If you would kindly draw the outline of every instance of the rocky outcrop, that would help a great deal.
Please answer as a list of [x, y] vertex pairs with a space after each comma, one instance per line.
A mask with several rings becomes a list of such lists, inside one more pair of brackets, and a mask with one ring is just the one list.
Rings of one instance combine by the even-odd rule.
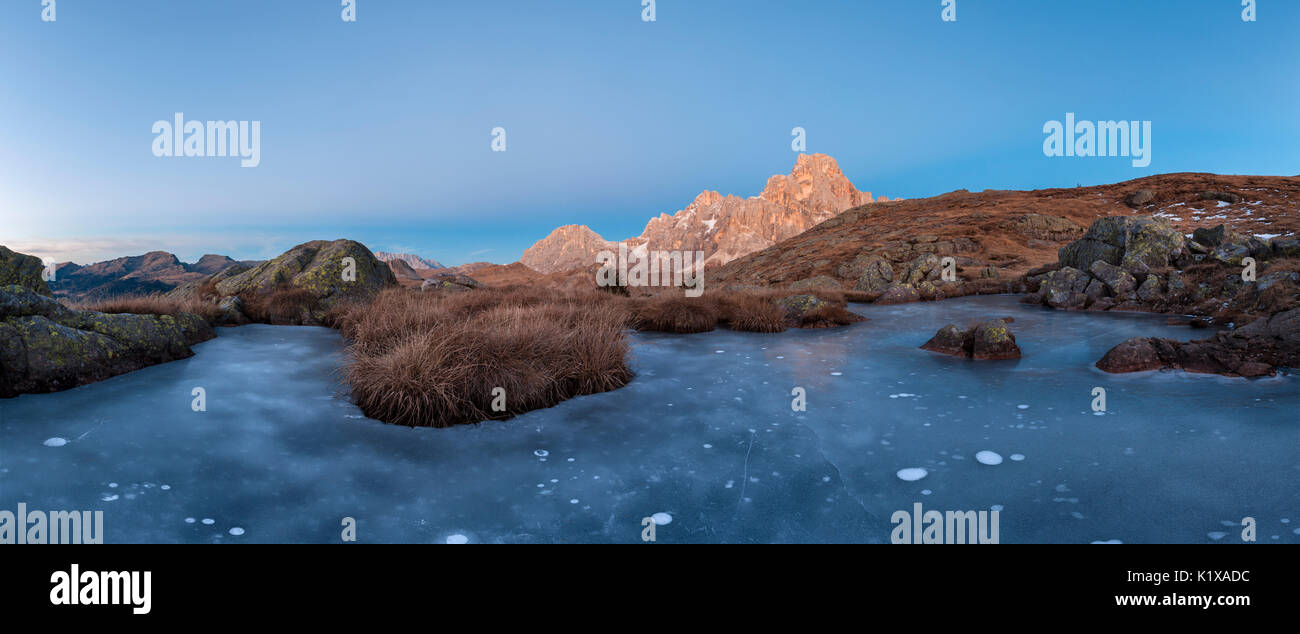
[[200, 316], [184, 313], [174, 316], [160, 315], [107, 314], [69, 309], [50, 298], [18, 285], [0, 287], [0, 397], [11, 397], [21, 394], [59, 391], [94, 382], [156, 364], [192, 356], [191, 345], [214, 337], [211, 327]]
[[1155, 198], [1155, 192], [1149, 189], [1139, 189], [1131, 193], [1125, 197], [1125, 203], [1132, 207], [1137, 207], [1145, 205], [1152, 202]]
[[396, 280], [403, 285], [410, 283], [417, 284], [421, 283], [423, 279], [407, 261], [400, 259], [391, 259], [386, 261]]
[[1030, 213], [1016, 218], [1005, 224], [1007, 228], [1029, 238], [1046, 241], [1061, 242], [1078, 239], [1084, 234], [1084, 228], [1067, 218], [1034, 213]]
[[1083, 238], [1060, 249], [1059, 260], [1062, 265], [1088, 271], [1093, 262], [1099, 261], [1118, 266], [1131, 274], [1144, 274], [1152, 268], [1167, 265], [1169, 261], [1181, 255], [1185, 238], [1165, 220], [1151, 217], [1131, 216], [1116, 216], [1100, 219], [1093, 223]]
[[812, 294], [789, 296], [779, 300], [778, 304], [785, 314], [787, 321], [798, 323], [811, 312], [832, 305]]
[[909, 285], [901, 284], [896, 284], [888, 288], [881, 296], [876, 299], [874, 303], [884, 305], [899, 304], [919, 301], [923, 299], [920, 291], [916, 288]]
[[438, 276], [424, 281], [419, 290], [428, 292], [437, 291], [457, 293], [469, 291], [483, 286], [476, 280], [466, 275], [460, 274], [448, 274]]
[[871, 292], [884, 292], [894, 281], [894, 273], [891, 262], [878, 254], [863, 254], [858, 256], [851, 262], [841, 267], [839, 272], [842, 277], [857, 280], [854, 286], [854, 290]]
[[43, 295], [50, 295], [51, 292], [42, 275], [45, 268], [40, 259], [34, 256], [15, 252], [0, 245], [0, 286], [16, 285], [34, 291]]
[[961, 356], [977, 360], [1002, 360], [1019, 358], [1022, 354], [1014, 335], [1010, 331], [1005, 321], [1000, 318], [983, 322], [970, 329], [962, 329], [955, 325], [950, 324], [940, 329], [933, 338], [920, 347], [925, 350], [956, 356]]
[[[773, 245], [834, 217], [844, 210], [874, 202], [870, 193], [858, 190], [844, 175], [833, 158], [820, 154], [800, 155], [790, 175], [772, 175], [763, 191], [756, 197], [724, 196], [714, 191], [703, 192], [685, 208], [672, 215], [663, 214], [649, 221], [641, 235], [624, 241], [630, 250], [640, 247], [653, 251], [665, 250], [703, 252], [706, 263], [721, 264]], [[541, 273], [555, 273], [588, 266], [596, 262], [596, 254], [603, 250], [617, 251], [618, 243], [606, 240], [586, 226], [571, 225], [559, 228], [524, 252], [520, 262]]]
[[308, 324], [318, 324], [330, 308], [343, 300], [364, 300], [386, 287], [397, 285], [396, 280], [388, 265], [377, 259], [363, 244], [350, 240], [314, 241], [296, 246], [278, 257], [234, 275], [224, 275], [212, 285], [219, 297], [241, 296], [245, 302], [255, 301], [259, 298], [287, 291], [303, 291], [313, 299], [302, 322]]
[[1124, 373], [1153, 370], [1182, 370], [1199, 373], [1210, 373], [1230, 376], [1253, 377], [1275, 374], [1279, 367], [1300, 367], [1300, 307], [1265, 317], [1261, 317], [1243, 327], [1219, 333], [1208, 339], [1183, 342], [1159, 338], [1135, 338], [1124, 341], [1110, 350], [1096, 365], [1101, 370], [1113, 373]]

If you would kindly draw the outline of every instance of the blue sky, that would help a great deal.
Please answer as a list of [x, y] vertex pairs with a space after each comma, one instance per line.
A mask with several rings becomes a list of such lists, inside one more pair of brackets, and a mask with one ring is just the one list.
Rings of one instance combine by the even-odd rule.
[[[940, 0], [657, 0], [655, 23], [643, 22], [641, 0], [357, 0], [357, 22], [342, 21], [340, 0], [57, 0], [57, 21], [41, 21], [41, 0], [5, 0], [0, 15], [0, 243], [85, 262], [160, 248], [192, 261], [206, 251], [261, 259], [309, 239], [355, 238], [378, 250], [406, 250], [452, 264], [478, 260], [508, 262], [560, 224], [587, 224], [610, 239], [638, 235], [650, 217], [684, 208], [702, 189], [755, 196], [771, 174], [788, 172], [794, 162], [790, 130], [805, 127], [809, 151], [831, 154], [859, 188], [881, 195], [917, 198], [959, 189], [1021, 189], [1098, 184], [1175, 171], [1300, 175], [1300, 2], [1259, 0], [1257, 22], [1242, 22], [1240, 0], [958, 0], [957, 22], [942, 22]], [[1049, 158], [1042, 155], [1043, 125], [1070, 112], [1085, 119], [1152, 120], [1153, 161], [1140, 169], [1124, 158]], [[178, 112], [188, 119], [261, 121], [261, 165], [245, 170], [236, 158], [157, 158], [151, 125]], [[508, 151], [491, 152], [491, 129], [506, 128]]]

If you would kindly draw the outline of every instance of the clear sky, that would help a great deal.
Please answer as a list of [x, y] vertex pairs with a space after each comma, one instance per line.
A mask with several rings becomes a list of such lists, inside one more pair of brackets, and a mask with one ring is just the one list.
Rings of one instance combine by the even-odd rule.
[[[80, 263], [163, 248], [191, 261], [207, 251], [263, 259], [309, 239], [355, 238], [376, 250], [413, 252], [451, 264], [480, 260], [508, 262], [560, 224], [587, 224], [610, 239], [638, 235], [650, 217], [684, 208], [701, 190], [755, 196], [770, 175], [791, 170], [791, 128], [807, 129], [807, 151], [832, 154], [859, 189], [915, 199], [957, 189], [1023, 189], [1098, 184], [1176, 171], [1300, 175], [1300, 1], [1258, 0], [1257, 22], [1243, 22], [1241, 0], [957, 0], [957, 21], [943, 22], [941, 0], [657, 0], [655, 22], [642, 21], [642, 0], [356, 0], [357, 22], [343, 22], [339, 0], [56, 0], [56, 22], [42, 22], [41, 0], [0, 2], [0, 243]], [[1070, 112], [1085, 120], [1151, 120], [1153, 161], [1140, 169], [1125, 158], [1049, 158], [1043, 155], [1043, 124]], [[160, 158], [153, 155], [153, 124], [181, 112], [188, 119], [261, 121], [261, 165], [242, 169], [238, 158]], [[491, 130], [499, 125], [507, 131], [507, 152], [493, 152]]]

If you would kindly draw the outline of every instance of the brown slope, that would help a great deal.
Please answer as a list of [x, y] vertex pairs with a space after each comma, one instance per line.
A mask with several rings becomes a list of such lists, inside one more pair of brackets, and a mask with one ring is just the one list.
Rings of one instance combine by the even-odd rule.
[[[1293, 235], [1300, 231], [1300, 177], [1250, 176], [1227, 176], [1199, 173], [1177, 173], [1153, 176], [1105, 186], [1019, 191], [988, 190], [976, 193], [961, 190], [930, 198], [881, 203], [854, 208], [780, 243], [708, 271], [707, 279], [711, 284], [781, 285], [823, 275], [835, 278], [850, 289], [855, 281], [850, 263], [860, 255], [879, 254], [892, 262], [897, 273], [910, 260], [926, 253], [956, 256], [963, 278], [977, 277], [985, 266], [995, 267], [1003, 278], [1018, 275], [1033, 267], [1057, 261], [1057, 249], [1076, 238], [1097, 218], [1115, 215], [1150, 214], [1165, 217], [1186, 234], [1197, 228], [1226, 224], [1240, 232], [1267, 235]], [[1150, 189], [1153, 199], [1141, 205], [1129, 206], [1125, 201], [1133, 192]], [[1206, 191], [1240, 195], [1240, 202], [1226, 203], [1203, 196]]]

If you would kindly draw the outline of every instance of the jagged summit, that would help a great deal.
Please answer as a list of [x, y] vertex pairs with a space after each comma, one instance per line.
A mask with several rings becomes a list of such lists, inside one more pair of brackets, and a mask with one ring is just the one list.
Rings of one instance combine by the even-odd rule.
[[[873, 202], [871, 193], [858, 190], [843, 173], [834, 158], [823, 154], [800, 154], [790, 174], [772, 175], [760, 195], [747, 198], [705, 190], [685, 208], [671, 215], [665, 213], [651, 219], [640, 236], [623, 241], [631, 247], [643, 245], [650, 250], [703, 251], [707, 263], [721, 264], [789, 238], [850, 208]], [[554, 273], [592, 265], [599, 251], [617, 248], [618, 242], [607, 240], [585, 225], [569, 225], [559, 228], [524, 252], [520, 262], [539, 272]]]

